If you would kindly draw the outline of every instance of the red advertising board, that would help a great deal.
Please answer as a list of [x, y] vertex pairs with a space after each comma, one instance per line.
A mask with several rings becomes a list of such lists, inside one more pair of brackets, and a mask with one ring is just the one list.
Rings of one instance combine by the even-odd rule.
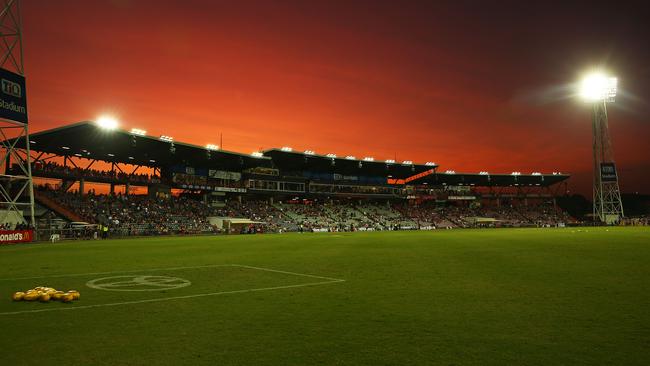
[[31, 242], [33, 239], [33, 230], [0, 230], [0, 245], [14, 243]]

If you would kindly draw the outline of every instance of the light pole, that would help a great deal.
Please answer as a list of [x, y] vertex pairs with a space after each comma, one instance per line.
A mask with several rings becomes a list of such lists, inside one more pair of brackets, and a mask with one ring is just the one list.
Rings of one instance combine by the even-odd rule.
[[585, 101], [591, 104], [592, 110], [593, 150], [593, 210], [594, 220], [598, 219], [602, 224], [614, 224], [620, 221], [624, 215], [617, 174], [608, 127], [607, 103], [613, 103], [617, 90], [617, 79], [601, 73], [595, 73], [586, 77], [581, 83], [580, 94]]

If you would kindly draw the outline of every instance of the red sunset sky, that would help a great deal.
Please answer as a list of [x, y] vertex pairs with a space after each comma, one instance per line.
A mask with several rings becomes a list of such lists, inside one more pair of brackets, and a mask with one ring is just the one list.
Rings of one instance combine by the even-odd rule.
[[623, 192], [650, 192], [650, 119], [650, 62], [648, 42], [649, 26], [639, 7], [618, 2], [610, 8], [597, 8], [594, 2], [572, 5], [557, 1], [533, 6], [524, 1], [479, 6], [479, 1], [434, 2], [316, 1], [62, 1], [22, 1], [24, 55], [32, 132], [93, 118], [105, 112], [117, 115], [125, 128], [141, 127], [153, 135], [167, 134], [194, 144], [218, 143], [223, 132], [225, 149], [249, 153], [260, 148], [291, 146], [295, 149], [389, 159], [438, 162], [441, 170], [506, 172], [559, 171], [573, 173], [572, 189], [588, 194], [592, 164], [589, 108], [571, 97], [571, 84], [589, 67], [604, 65], [619, 77], [620, 95], [610, 109], [610, 126]]

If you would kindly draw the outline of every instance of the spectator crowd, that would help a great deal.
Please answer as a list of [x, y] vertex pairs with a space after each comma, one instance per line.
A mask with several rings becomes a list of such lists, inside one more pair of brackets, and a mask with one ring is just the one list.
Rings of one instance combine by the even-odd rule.
[[404, 202], [374, 202], [361, 200], [295, 201], [270, 203], [266, 200], [249, 200], [233, 199], [212, 204], [192, 195], [164, 196], [109, 194], [96, 194], [92, 191], [83, 195], [40, 187], [39, 192], [67, 210], [75, 213], [86, 222], [110, 228], [110, 235], [147, 235], [190, 234], [222, 232], [223, 229], [210, 224], [209, 217], [249, 219], [252, 223], [245, 232], [330, 231], [421, 230], [425, 229], [471, 227], [547, 227], [564, 225], [572, 219], [567, 214], [548, 205], [512, 207], [473, 207], [458, 205], [439, 205], [434, 202], [415, 205]]

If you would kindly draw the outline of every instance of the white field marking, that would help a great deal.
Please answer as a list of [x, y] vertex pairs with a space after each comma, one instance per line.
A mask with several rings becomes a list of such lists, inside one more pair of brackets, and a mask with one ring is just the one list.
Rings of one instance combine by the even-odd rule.
[[[124, 291], [135, 292], [150, 291], [171, 290], [186, 287], [191, 285], [191, 281], [182, 278], [165, 276], [144, 276], [125, 275], [121, 276], [117, 276], [107, 277], [91, 280], [86, 283], [86, 286], [95, 289], [110, 291]], [[117, 281], [114, 281], [118, 279], [125, 279], [127, 278], [131, 280]], [[113, 282], [106, 282], [106, 280], [110, 280], [113, 279]], [[144, 286], [150, 286], [150, 288], [141, 288]]]
[[10, 315], [56, 311], [73, 310], [94, 308], [134, 304], [138, 304], [155, 302], [159, 302], [182, 299], [186, 299], [202, 297], [232, 294], [254, 292], [274, 290], [314, 286], [329, 284], [333, 283], [344, 282], [345, 280], [340, 279], [336, 280], [308, 283], [302, 284], [250, 289], [227, 291], [199, 294], [180, 296], [142, 300], [123, 302], [100, 304], [79, 306], [44, 309], [30, 310], [10, 312], [2, 312], [0, 315]]
[[346, 281], [342, 279], [320, 276], [307, 274], [285, 271], [277, 270], [260, 267], [257, 267], [245, 265], [233, 264], [233, 266], [235, 266], [239, 267], [259, 270], [273, 272], [286, 274], [305, 277], [315, 278], [319, 279], [323, 279], [335, 282], [339, 282]]
[[103, 272], [91, 272], [85, 273], [67, 274], [63, 274], [40, 276], [27, 277], [9, 278], [0, 278], [0, 281], [24, 280], [31, 279], [53, 278], [62, 277], [73, 277], [77, 276], [98, 275], [113, 274], [120, 273], [143, 272], [155, 271], [170, 270], [196, 269], [199, 268], [225, 267], [230, 266], [238, 266], [231, 264], [216, 264], [212, 265], [192, 266], [180, 267], [176, 267], [154, 268], [150, 269], [128, 270], [111, 271]]
[[212, 265], [191, 266], [177, 267], [154, 268], [150, 269], [128, 270], [83, 273], [69, 274], [64, 274], [41, 276], [10, 278], [0, 278], [0, 281], [24, 280], [33, 279], [68, 277], [98, 275], [140, 272], [145, 272], [169, 270], [174, 270], [195, 269], [202, 268], [225, 267], [239, 267], [287, 274], [291, 275], [336, 281], [345, 281], [341, 279], [313, 275], [293, 272], [283, 271], [266, 268], [235, 264], [214, 264]]

